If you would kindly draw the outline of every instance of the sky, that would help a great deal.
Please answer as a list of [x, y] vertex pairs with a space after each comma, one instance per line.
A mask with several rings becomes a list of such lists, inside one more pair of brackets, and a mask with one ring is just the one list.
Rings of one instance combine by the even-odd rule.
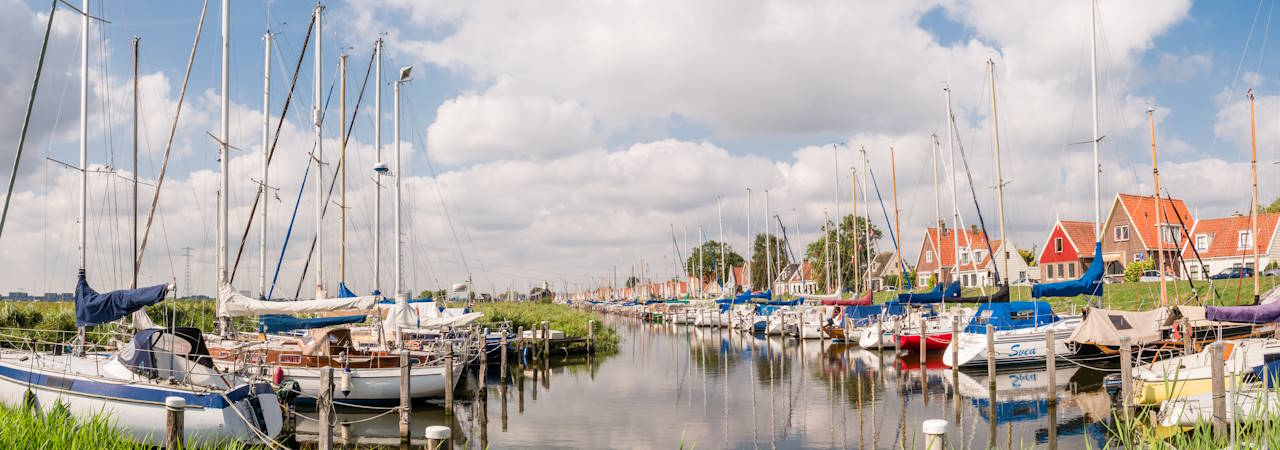
[[[896, 183], [903, 258], [914, 261], [926, 226], [957, 211], [964, 224], [983, 223], [998, 237], [997, 163], [1003, 178], [1006, 235], [1019, 249], [1041, 247], [1055, 219], [1094, 219], [1090, 99], [1090, 3], [1086, 1], [635, 1], [591, 2], [356, 0], [324, 3], [320, 77], [314, 75], [314, 35], [298, 64], [315, 3], [248, 1], [231, 3], [229, 46], [230, 241], [234, 257], [262, 176], [264, 67], [270, 66], [269, 124], [273, 138], [297, 67], [296, 84], [269, 169], [265, 258], [260, 250], [262, 221], [255, 217], [232, 284], [254, 294], [265, 286], [275, 298], [311, 297], [322, 266], [324, 286], [332, 293], [342, 280], [355, 292], [394, 291], [393, 177], [374, 174], [375, 162], [394, 164], [392, 81], [401, 67], [414, 67], [401, 92], [402, 288], [412, 291], [444, 288], [471, 278], [477, 291], [527, 290], [532, 285], [583, 287], [643, 270], [656, 279], [676, 274], [674, 240], [684, 255], [702, 234], [742, 250], [771, 214], [785, 223], [797, 250], [816, 237], [824, 216], [857, 210], [886, 230]], [[140, 284], [177, 283], [180, 291], [211, 295], [216, 287], [220, 47], [220, 1], [210, 0], [200, 35], [201, 2], [91, 0], [89, 38], [87, 272], [98, 290], [129, 287], [133, 173], [139, 177], [139, 219], [144, 225], [171, 132], [171, 156], [139, 274]], [[1275, 2], [1104, 1], [1096, 6], [1102, 213], [1118, 192], [1152, 194], [1152, 110], [1161, 189], [1186, 201], [1197, 218], [1247, 212], [1251, 203], [1249, 90], [1255, 94], [1259, 188], [1264, 205], [1280, 193], [1280, 92], [1270, 27]], [[78, 265], [79, 172], [58, 162], [78, 165], [80, 13], [59, 3], [6, 225], [0, 238], [0, 291], [70, 292]], [[9, 176], [49, 12], [49, 2], [0, 0], [0, 40], [7, 63], [0, 67], [0, 164]], [[342, 117], [338, 75], [339, 55], [347, 55], [347, 116], [356, 113], [347, 144], [346, 201], [334, 192], [317, 254], [307, 267], [307, 247], [316, 234], [315, 104], [325, 105], [320, 160], [326, 189], [338, 160]], [[373, 108], [376, 81], [365, 77], [377, 39], [383, 39], [381, 116]], [[138, 36], [138, 169], [133, 163], [133, 38]], [[381, 183], [381, 241], [375, 258], [375, 201]], [[346, 213], [345, 265], [340, 263], [341, 210]], [[938, 137], [939, 178], [935, 192], [932, 134]], [[174, 121], [189, 58], [192, 66], [176, 126]], [[956, 129], [947, 129], [948, 84]], [[263, 49], [266, 32], [272, 33], [270, 58]], [[381, 118], [381, 157], [374, 139]], [[317, 84], [328, 101], [315, 101]]]

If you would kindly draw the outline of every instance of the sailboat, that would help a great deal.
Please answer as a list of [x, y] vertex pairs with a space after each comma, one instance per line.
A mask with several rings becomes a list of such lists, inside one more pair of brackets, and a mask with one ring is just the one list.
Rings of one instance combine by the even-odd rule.
[[[85, 328], [117, 321], [164, 299], [172, 289], [166, 285], [99, 293], [88, 284], [85, 267], [87, 236], [87, 124], [89, 1], [83, 2], [81, 13], [80, 179], [79, 262], [75, 300], [75, 314], [78, 331], [71, 353], [10, 350], [0, 351], [0, 401], [12, 405], [32, 405], [39, 411], [49, 411], [62, 404], [74, 418], [87, 421], [103, 413], [120, 419], [115, 426], [129, 438], [146, 445], [163, 445], [169, 404], [184, 404], [184, 437], [188, 443], [213, 443], [236, 442], [252, 444], [269, 444], [280, 431], [283, 423], [279, 402], [270, 385], [263, 383], [246, 383], [217, 369], [211, 362], [199, 330], [187, 328], [146, 328], [136, 333], [128, 343], [113, 353], [86, 352]], [[223, 30], [229, 17], [229, 4], [222, 2]]]

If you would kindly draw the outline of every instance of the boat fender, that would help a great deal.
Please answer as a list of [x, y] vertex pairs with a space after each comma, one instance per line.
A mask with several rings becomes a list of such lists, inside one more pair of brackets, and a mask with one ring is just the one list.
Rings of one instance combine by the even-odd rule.
[[351, 374], [349, 369], [344, 369], [340, 376], [340, 381], [339, 385], [342, 393], [345, 396], [349, 395], [352, 389]]
[[272, 378], [274, 384], [281, 384], [284, 379], [284, 373], [281, 367], [277, 366]]

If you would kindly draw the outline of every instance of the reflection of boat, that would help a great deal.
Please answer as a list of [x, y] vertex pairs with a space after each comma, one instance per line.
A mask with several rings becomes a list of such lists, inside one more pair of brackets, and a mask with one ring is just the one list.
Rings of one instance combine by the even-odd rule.
[[[989, 324], [994, 328], [993, 340], [996, 365], [1001, 366], [1043, 363], [1047, 353], [1045, 334], [1046, 330], [1052, 330], [1055, 335], [1055, 354], [1060, 360], [1072, 355], [1065, 341], [1082, 321], [1079, 317], [1060, 318], [1054, 313], [1047, 302], [1011, 302], [983, 304], [957, 339], [953, 340], [944, 353], [943, 358], [948, 366], [981, 366], [987, 363], [987, 345], [986, 329]], [[958, 352], [958, 362], [954, 361]]]
[[[976, 375], [945, 370], [942, 375], [950, 382], [956, 383], [958, 394], [970, 399], [984, 420], [989, 421], [994, 418], [998, 423], [1039, 420], [1048, 415], [1049, 407], [1046, 393], [1049, 381], [1046, 370], [1006, 372], [996, 374], [995, 387], [997, 394], [993, 415], [988, 378], [984, 375]], [[1071, 379], [1081, 369], [1076, 366], [1056, 369], [1055, 374], [1055, 388], [1060, 398], [1066, 399], [1073, 396], [1069, 390]], [[953, 379], [953, 372], [959, 377]]]
[[[402, 443], [399, 434], [399, 414], [383, 414], [379, 412], [345, 411], [340, 410], [334, 416], [333, 425], [334, 444], [369, 446], [390, 446], [397, 447]], [[453, 428], [455, 433], [461, 432], [455, 421], [447, 422], [442, 409], [415, 409], [410, 416], [411, 445], [420, 445], [425, 443], [425, 439], [419, 432], [428, 426], [444, 424]], [[296, 435], [299, 442], [311, 443], [318, 441], [319, 428], [315, 412], [300, 412], [298, 413], [313, 420], [302, 419], [296, 421]], [[460, 441], [464, 441], [466, 436], [458, 436]]]

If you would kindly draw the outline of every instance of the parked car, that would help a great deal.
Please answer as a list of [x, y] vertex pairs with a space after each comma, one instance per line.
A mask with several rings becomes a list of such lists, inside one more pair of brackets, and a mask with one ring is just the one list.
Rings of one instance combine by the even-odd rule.
[[[1145, 271], [1141, 274], [1139, 281], [1142, 282], [1158, 282], [1161, 280], [1159, 271], [1153, 269]], [[1175, 275], [1170, 273], [1166, 273], [1164, 278], [1167, 280], [1175, 280], [1179, 279]]]
[[1231, 267], [1233, 268], [1228, 268], [1208, 278], [1215, 280], [1245, 278], [1254, 276], [1254, 271], [1252, 268], [1238, 267]]
[[1263, 276], [1280, 276], [1280, 268], [1270, 268], [1272, 269], [1264, 270], [1262, 273]]

